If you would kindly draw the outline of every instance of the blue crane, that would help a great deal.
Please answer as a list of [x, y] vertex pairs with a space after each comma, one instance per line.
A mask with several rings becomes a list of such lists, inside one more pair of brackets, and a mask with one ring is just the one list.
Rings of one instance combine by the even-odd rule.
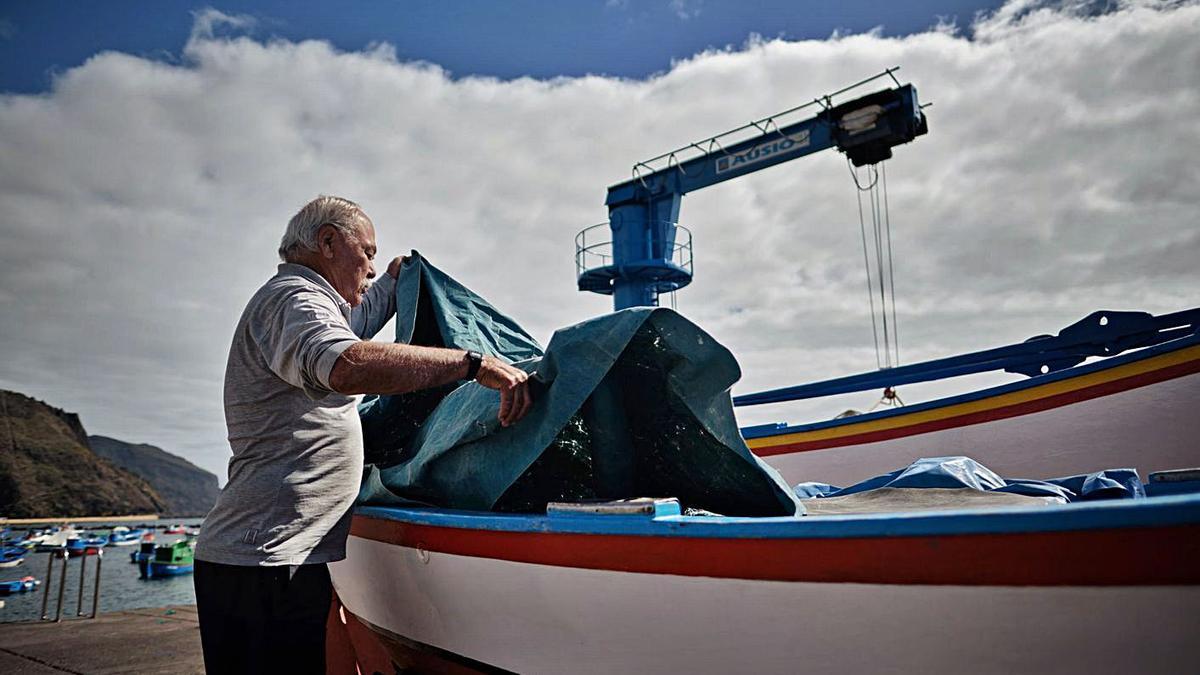
[[[682, 195], [829, 148], [838, 148], [856, 166], [874, 164], [892, 156], [892, 148], [927, 132], [926, 120], [912, 84], [899, 84], [893, 68], [797, 107], [636, 164], [631, 179], [610, 187], [606, 198], [609, 222], [581, 231], [575, 240], [578, 290], [613, 295], [615, 309], [658, 305], [658, 295], [683, 288], [692, 281], [691, 234], [677, 224]], [[834, 98], [886, 76], [897, 86], [836, 104]], [[780, 126], [780, 121], [810, 108], [818, 111], [813, 116]], [[606, 225], [612, 238], [595, 244], [596, 237]]]

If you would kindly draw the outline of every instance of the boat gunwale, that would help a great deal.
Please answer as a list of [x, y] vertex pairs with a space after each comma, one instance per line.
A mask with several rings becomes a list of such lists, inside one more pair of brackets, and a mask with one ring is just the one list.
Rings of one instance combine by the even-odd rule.
[[[1200, 333], [1155, 345], [1038, 376], [923, 402], [846, 417], [795, 424], [780, 422], [778, 428], [770, 429], [770, 423], [744, 426], [739, 430], [745, 440], [768, 444], [778, 437], [862, 424], [979, 401], [1035, 388], [1097, 373], [1184, 350], [1200, 344]], [[949, 380], [954, 378], [944, 378], [933, 382]], [[826, 397], [815, 397], [810, 400], [819, 400]], [[755, 451], [763, 448], [752, 446]]]
[[1131, 499], [1092, 501], [1037, 507], [1015, 507], [841, 515], [757, 517], [697, 516], [559, 515], [509, 514], [424, 507], [360, 506], [354, 511], [356, 516], [427, 526], [486, 531], [731, 539], [814, 539], [1030, 533], [1200, 525], [1200, 493]]

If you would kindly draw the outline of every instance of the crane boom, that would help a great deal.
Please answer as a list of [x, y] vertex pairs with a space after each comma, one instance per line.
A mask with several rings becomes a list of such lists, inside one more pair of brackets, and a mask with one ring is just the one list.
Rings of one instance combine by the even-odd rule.
[[[872, 164], [891, 157], [891, 147], [909, 142], [928, 130], [914, 86], [899, 84], [834, 106], [833, 97], [882, 77], [893, 77], [891, 69], [810, 103], [634, 165], [633, 178], [610, 187], [606, 198], [611, 232], [611, 263], [589, 268], [579, 262], [587, 248], [577, 249], [578, 289], [614, 295], [614, 309], [657, 304], [658, 294], [679, 289], [691, 282], [690, 260], [685, 266], [675, 259], [677, 222], [684, 194], [830, 148], [838, 148], [857, 166]], [[780, 127], [776, 120], [810, 107], [820, 108], [814, 116]], [[758, 131], [749, 138], [733, 141], [732, 136]]]

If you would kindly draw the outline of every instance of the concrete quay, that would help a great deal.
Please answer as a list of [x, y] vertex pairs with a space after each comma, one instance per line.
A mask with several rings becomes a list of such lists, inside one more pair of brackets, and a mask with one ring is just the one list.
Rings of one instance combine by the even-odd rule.
[[64, 673], [83, 675], [104, 675], [129, 673], [186, 675], [204, 673], [199, 630], [195, 605], [125, 610], [101, 614], [95, 619], [70, 619], [57, 624], [50, 622], [26, 622], [0, 623], [0, 672], [9, 675], [60, 675]]

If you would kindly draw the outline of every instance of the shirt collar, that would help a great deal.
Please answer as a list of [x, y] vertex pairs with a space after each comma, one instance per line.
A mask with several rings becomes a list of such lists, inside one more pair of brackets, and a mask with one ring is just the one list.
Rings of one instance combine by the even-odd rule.
[[349, 309], [350, 305], [332, 286], [324, 277], [314, 270], [306, 266], [293, 263], [281, 263], [278, 266], [277, 274], [283, 276], [299, 276], [319, 285], [330, 293], [341, 308], [345, 309]]

